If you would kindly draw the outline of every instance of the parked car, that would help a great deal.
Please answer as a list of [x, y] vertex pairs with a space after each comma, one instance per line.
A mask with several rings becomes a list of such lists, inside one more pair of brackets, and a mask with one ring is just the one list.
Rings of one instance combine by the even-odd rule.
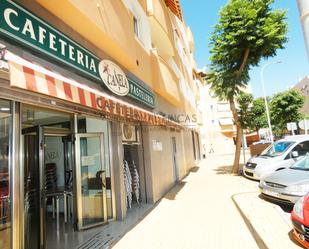
[[298, 242], [300, 242], [304, 247], [309, 249], [309, 196], [307, 193], [307, 195], [299, 199], [294, 206], [293, 210], [291, 214], [291, 218], [293, 226], [293, 232], [294, 236]]
[[268, 147], [258, 156], [250, 158], [244, 167], [243, 172], [246, 177], [253, 179], [258, 180], [278, 170], [290, 167], [292, 165], [302, 156], [309, 152], [309, 135], [296, 135], [294, 136], [289, 136], [276, 142]]
[[305, 195], [309, 192], [309, 154], [308, 154], [298, 161], [292, 166], [290, 168], [281, 170], [273, 173], [260, 180], [259, 186], [262, 196], [271, 199], [285, 203], [289, 204], [293, 204], [297, 202], [299, 198], [303, 197]]

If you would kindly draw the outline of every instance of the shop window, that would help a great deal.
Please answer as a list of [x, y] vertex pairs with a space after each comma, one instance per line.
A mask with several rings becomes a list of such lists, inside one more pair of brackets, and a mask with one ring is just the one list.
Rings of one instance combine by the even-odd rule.
[[0, 249], [7, 249], [11, 248], [11, 202], [10, 195], [11, 197], [10, 186], [10, 170], [9, 153], [11, 144], [10, 141], [12, 122], [10, 102], [5, 100], [0, 100], [0, 162]]

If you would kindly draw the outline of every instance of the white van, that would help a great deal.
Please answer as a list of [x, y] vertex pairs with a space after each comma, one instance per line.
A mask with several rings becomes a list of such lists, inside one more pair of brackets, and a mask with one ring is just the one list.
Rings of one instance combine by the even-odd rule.
[[276, 142], [268, 147], [258, 156], [250, 158], [244, 167], [243, 172], [246, 177], [253, 179], [258, 180], [276, 171], [289, 167], [293, 164], [302, 156], [309, 152], [309, 135], [296, 135], [294, 136], [289, 136]]

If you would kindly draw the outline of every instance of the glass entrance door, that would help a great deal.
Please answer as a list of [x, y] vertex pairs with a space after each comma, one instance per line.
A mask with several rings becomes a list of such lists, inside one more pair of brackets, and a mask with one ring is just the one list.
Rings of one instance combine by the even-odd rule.
[[42, 172], [44, 156], [44, 140], [42, 128], [43, 127], [38, 126], [22, 129], [24, 152], [23, 172], [24, 178], [24, 215], [23, 219], [24, 227], [24, 248], [39, 249], [44, 247], [45, 236], [44, 231], [44, 214], [45, 216], [44, 208], [43, 185], [42, 178], [43, 180]]
[[76, 180], [78, 215], [78, 228], [79, 230], [102, 224], [107, 222], [106, 199], [106, 176], [104, 160], [104, 152], [103, 133], [88, 133], [86, 134], [78, 134], [76, 137], [76, 161], [77, 165], [76, 176]]

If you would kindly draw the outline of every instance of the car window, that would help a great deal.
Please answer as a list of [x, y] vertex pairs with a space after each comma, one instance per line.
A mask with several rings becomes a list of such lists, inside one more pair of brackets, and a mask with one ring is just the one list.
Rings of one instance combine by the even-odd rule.
[[305, 154], [309, 152], [309, 141], [307, 141], [299, 143], [297, 146], [294, 147], [292, 151], [297, 151], [299, 155], [300, 156], [307, 155]]
[[288, 153], [284, 159], [285, 160], [292, 159], [291, 153]]
[[289, 168], [297, 170], [302, 170], [309, 171], [309, 154], [306, 155], [308, 156], [306, 156], [302, 159], [301, 159], [294, 164], [294, 165]]
[[281, 155], [285, 152], [286, 152], [288, 148], [294, 144], [294, 142], [290, 141], [279, 141], [277, 142], [276, 142], [272, 145], [267, 148], [262, 152], [260, 156], [272, 157], [276, 157]]

